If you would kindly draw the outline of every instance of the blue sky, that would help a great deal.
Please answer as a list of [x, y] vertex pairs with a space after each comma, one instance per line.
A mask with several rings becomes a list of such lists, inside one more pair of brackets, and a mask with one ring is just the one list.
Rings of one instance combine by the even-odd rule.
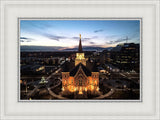
[[139, 43], [140, 41], [140, 21], [138, 20], [21, 20], [20, 23], [20, 43], [23, 47], [23, 45], [32, 46], [58, 46], [66, 48], [73, 48], [77, 46], [79, 42], [79, 34], [83, 35], [82, 36], [82, 45], [85, 46], [90, 46], [105, 47], [103, 48], [109, 47], [113, 47], [121, 43], [125, 43], [127, 38], [128, 38], [128, 43]]

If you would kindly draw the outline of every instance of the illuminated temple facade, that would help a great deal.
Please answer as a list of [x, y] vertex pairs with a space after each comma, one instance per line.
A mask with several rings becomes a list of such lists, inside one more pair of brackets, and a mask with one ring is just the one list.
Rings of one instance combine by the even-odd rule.
[[[88, 94], [93, 95], [99, 94], [99, 72], [94, 68], [93, 68], [94, 66], [89, 63], [87, 64], [87, 59], [85, 58], [85, 54], [83, 53], [81, 39], [81, 34], [80, 37], [78, 51], [76, 54], [76, 56], [74, 66], [70, 63], [68, 63], [68, 67], [62, 71], [62, 94], [65, 95], [74, 94], [74, 98], [87, 98], [87, 96]], [[90, 64], [91, 67], [90, 67], [87, 65]], [[66, 68], [66, 65], [65, 66]]]

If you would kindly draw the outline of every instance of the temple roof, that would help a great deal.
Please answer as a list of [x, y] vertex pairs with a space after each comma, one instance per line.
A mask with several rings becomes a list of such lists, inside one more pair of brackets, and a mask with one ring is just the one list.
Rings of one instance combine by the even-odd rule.
[[[77, 67], [77, 66], [79, 66], [79, 64], [82, 64], [81, 66], [85, 66], [81, 68], [84, 68], [85, 67], [88, 70], [92, 72], [98, 72], [97, 66], [96, 66], [96, 63], [91, 63], [87, 61], [87, 63], [86, 66], [83, 65], [82, 63], [79, 63], [77, 66], [75, 66], [74, 61], [66, 62], [62, 65], [62, 72], [72, 72], [73, 75], [73, 72], [72, 71], [79, 68], [79, 67]], [[77, 68], [76, 67], [77, 67]], [[85, 71], [84, 72], [85, 72]]]
[[75, 66], [74, 62], [73, 61], [69, 62], [66, 61], [62, 66], [62, 72], [70, 72]]
[[84, 72], [86, 75], [87, 76], [91, 76], [91, 71], [85, 67], [82, 63], [79, 63], [75, 68], [74, 67], [70, 73], [70, 76], [75, 76], [75, 75], [78, 71], [80, 67], [81, 67]]

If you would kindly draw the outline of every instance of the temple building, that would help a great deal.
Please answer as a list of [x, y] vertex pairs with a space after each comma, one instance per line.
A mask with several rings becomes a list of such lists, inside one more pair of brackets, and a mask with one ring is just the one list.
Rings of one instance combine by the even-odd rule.
[[88, 94], [91, 95], [96, 95], [100, 93], [99, 90], [99, 73], [97, 69], [96, 70], [96, 66], [88, 62], [82, 49], [81, 36], [80, 34], [80, 37], [78, 51], [76, 54], [75, 62], [73, 66], [73, 62], [69, 62], [64, 65], [62, 72], [62, 93], [63, 95], [67, 95], [74, 94], [74, 98], [87, 98]]

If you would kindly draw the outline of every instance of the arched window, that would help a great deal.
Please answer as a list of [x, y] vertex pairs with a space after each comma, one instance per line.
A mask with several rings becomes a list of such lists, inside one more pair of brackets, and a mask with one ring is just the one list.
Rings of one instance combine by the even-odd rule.
[[71, 79], [71, 83], [73, 84], [73, 79]]
[[82, 81], [83, 80], [79, 79], [79, 86], [82, 86]]

